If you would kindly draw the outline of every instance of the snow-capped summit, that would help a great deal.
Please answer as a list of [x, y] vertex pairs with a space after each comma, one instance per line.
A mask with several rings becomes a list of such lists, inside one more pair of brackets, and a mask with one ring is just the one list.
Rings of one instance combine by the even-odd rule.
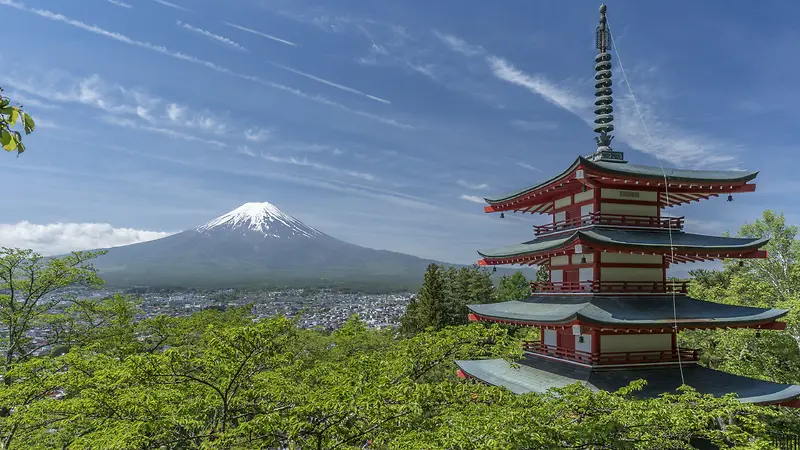
[[269, 202], [249, 202], [196, 228], [197, 233], [206, 233], [223, 230], [234, 231], [240, 231], [245, 234], [251, 231], [261, 233], [264, 237], [277, 238], [303, 237], [310, 238], [321, 236], [321, 232], [305, 224], [299, 220], [284, 212]]

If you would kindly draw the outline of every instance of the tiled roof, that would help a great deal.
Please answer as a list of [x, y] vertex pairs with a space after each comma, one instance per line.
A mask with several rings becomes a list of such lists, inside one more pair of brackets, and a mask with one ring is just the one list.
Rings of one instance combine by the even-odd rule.
[[576, 319], [588, 324], [636, 326], [672, 325], [677, 320], [680, 326], [719, 326], [770, 323], [787, 314], [788, 310], [749, 307], [710, 302], [694, 299], [682, 294], [675, 295], [674, 312], [672, 294], [658, 295], [600, 295], [548, 294], [531, 296], [527, 299], [497, 303], [468, 305], [469, 310], [481, 316], [493, 319], [546, 324], [567, 323]]
[[[638, 379], [644, 379], [647, 383], [642, 390], [633, 394], [640, 398], [652, 398], [666, 392], [675, 392], [682, 383], [678, 367], [643, 368], [606, 370], [596, 370], [535, 357], [527, 357], [518, 362], [519, 366], [515, 368], [508, 362], [501, 359], [461, 361], [455, 361], [464, 373], [492, 385], [505, 387], [517, 394], [542, 393], [552, 388], [564, 387], [574, 383], [579, 383], [594, 391], [615, 391]], [[683, 367], [683, 376], [686, 384], [703, 394], [709, 394], [719, 397], [732, 393], [736, 394], [740, 402], [758, 404], [772, 404], [787, 401], [800, 396], [800, 386], [776, 383], [739, 376], [694, 365]]]

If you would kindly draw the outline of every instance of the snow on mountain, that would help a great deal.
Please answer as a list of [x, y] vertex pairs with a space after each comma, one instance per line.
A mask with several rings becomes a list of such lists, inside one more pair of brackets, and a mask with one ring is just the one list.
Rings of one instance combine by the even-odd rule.
[[199, 233], [208, 233], [222, 230], [247, 232], [249, 231], [261, 233], [266, 237], [277, 238], [303, 237], [312, 238], [324, 235], [320, 231], [308, 226], [299, 220], [290, 215], [285, 213], [269, 202], [249, 202], [194, 229]]

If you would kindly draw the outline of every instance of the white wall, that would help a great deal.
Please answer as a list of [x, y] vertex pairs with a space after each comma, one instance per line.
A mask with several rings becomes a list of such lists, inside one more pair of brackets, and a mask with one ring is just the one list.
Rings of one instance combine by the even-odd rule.
[[557, 209], [562, 207], [567, 206], [572, 204], [572, 196], [568, 196], [563, 198], [557, 199], [554, 202], [554, 208]]
[[564, 221], [565, 219], [566, 214], [565, 211], [559, 211], [561, 212], [556, 212], [554, 215], [554, 220], [556, 223]]
[[592, 349], [592, 336], [589, 334], [583, 334], [584, 342], [580, 344], [580, 336], [574, 336], [575, 340], [575, 350], [584, 352], [591, 353]]
[[581, 207], [580, 212], [581, 216], [586, 216], [594, 212], [594, 204], [587, 204], [582, 206]]
[[637, 216], [647, 216], [656, 217], [658, 214], [658, 208], [656, 204], [650, 205], [629, 204], [613, 203], [606, 203], [604, 202], [600, 204], [600, 212], [606, 214], [628, 215]]
[[545, 345], [557, 346], [557, 334], [555, 330], [553, 330], [545, 329], [544, 332], [543, 337], [543, 341]]
[[594, 193], [596, 192], [592, 189], [590, 189], [585, 192], [581, 192], [574, 195], [574, 199], [575, 203], [579, 203], [581, 202], [590, 200], [594, 198]]
[[601, 262], [614, 263], [646, 264], [662, 264], [662, 255], [650, 255], [632, 254], [612, 252], [602, 252], [600, 255]]
[[563, 280], [563, 270], [557, 269], [555, 270], [551, 270], [550, 281], [555, 283], [562, 282]]
[[671, 334], [632, 334], [608, 335], [600, 335], [600, 352], [606, 352], [650, 351], [671, 350], [672, 346], [672, 341]]
[[557, 256], [551, 257], [551, 265], [554, 266], [559, 266], [568, 265], [570, 260], [568, 255], [561, 255]]
[[626, 199], [657, 202], [658, 196], [657, 192], [651, 191], [644, 191], [621, 189], [609, 189], [605, 188], [601, 190], [601, 198], [616, 199]]
[[600, 272], [600, 281], [663, 281], [663, 269], [659, 268], [628, 268], [606, 267], [601, 267]]

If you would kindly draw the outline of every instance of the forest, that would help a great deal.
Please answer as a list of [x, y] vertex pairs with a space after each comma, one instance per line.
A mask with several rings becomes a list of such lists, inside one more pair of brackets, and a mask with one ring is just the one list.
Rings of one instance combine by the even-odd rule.
[[[746, 406], [732, 397], [718, 398], [700, 395], [689, 387], [654, 399], [640, 400], [633, 395], [643, 386], [640, 380], [617, 392], [593, 392], [577, 384], [543, 394], [515, 395], [503, 389], [458, 379], [453, 360], [492, 357], [514, 361], [521, 356], [520, 340], [536, 334], [535, 330], [467, 322], [465, 304], [521, 299], [529, 294], [528, 280], [520, 273], [493, 284], [490, 272], [475, 267], [458, 269], [430, 266], [398, 329], [370, 329], [355, 316], [337, 331], [299, 329], [295, 317], [273, 317], [256, 321], [248, 307], [223, 310], [210, 309], [189, 316], [140, 318], [135, 295], [88, 300], [59, 295], [62, 288], [76, 284], [100, 286], [102, 282], [92, 266], [93, 253], [76, 253], [60, 258], [45, 258], [29, 250], [4, 248], [0, 253], [0, 324], [3, 328], [0, 400], [0, 449], [544, 449], [689, 449], [701, 440], [726, 448], [769, 449], [775, 433], [800, 433], [800, 416], [793, 408]], [[790, 309], [786, 331], [721, 330], [681, 332], [681, 345], [702, 349], [702, 364], [719, 370], [782, 383], [800, 383], [800, 305], [800, 245], [797, 227], [787, 225], [784, 216], [768, 211], [738, 232], [742, 236], [770, 237], [768, 259], [724, 263], [722, 271], [692, 271], [691, 296], [716, 302]], [[53, 307], [66, 302], [68, 307], [56, 314]], [[32, 330], [45, 330], [32, 339]]]

